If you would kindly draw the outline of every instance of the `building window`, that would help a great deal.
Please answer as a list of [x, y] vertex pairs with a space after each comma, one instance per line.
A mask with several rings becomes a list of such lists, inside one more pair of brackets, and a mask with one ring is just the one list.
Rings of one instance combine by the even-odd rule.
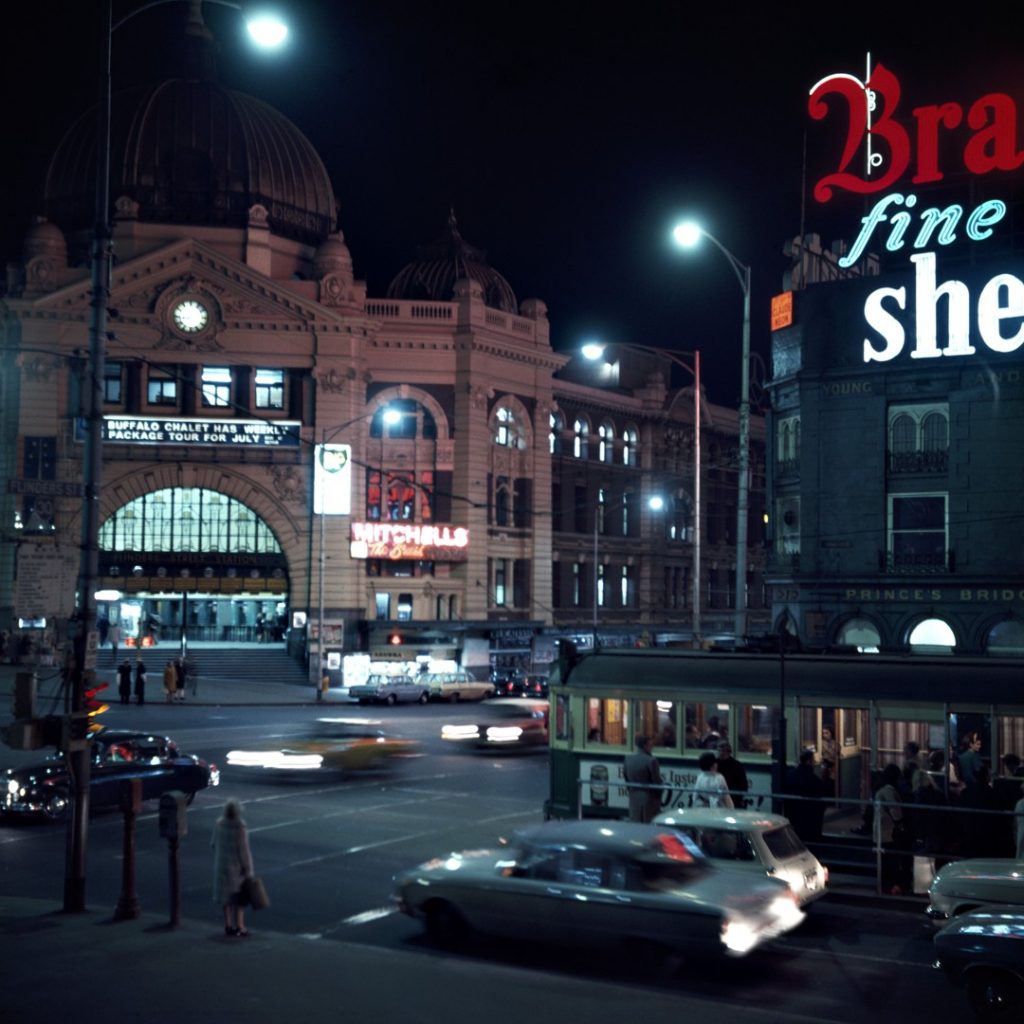
[[499, 405], [495, 411], [494, 417], [493, 434], [494, 443], [499, 446], [517, 449], [526, 449], [525, 431], [514, 410], [507, 405]]
[[625, 565], [621, 567], [620, 580], [620, 599], [622, 608], [634, 608], [636, 603], [635, 596], [635, 587], [634, 574], [631, 566]]
[[549, 453], [553, 455], [560, 455], [563, 451], [563, 444], [562, 439], [565, 428], [565, 421], [561, 414], [553, 411], [549, 416]]
[[796, 496], [790, 496], [776, 501], [775, 535], [775, 550], [778, 555], [791, 556], [800, 554], [800, 498]]
[[606, 579], [605, 566], [599, 561], [595, 566], [596, 603], [600, 607], [606, 606], [606, 594], [605, 585]]
[[232, 376], [230, 368], [224, 367], [206, 367], [202, 369], [201, 382], [202, 404], [207, 407], [226, 408], [231, 405], [231, 388]]
[[910, 632], [908, 638], [909, 645], [914, 653], [933, 654], [948, 654], [952, 652], [956, 645], [955, 635], [948, 623], [941, 619], [935, 618], [929, 618], [918, 623]]
[[949, 435], [947, 402], [908, 405], [894, 405], [889, 408], [888, 430], [889, 468], [892, 473], [942, 473], [948, 470]]
[[856, 649], [858, 653], [878, 653], [881, 641], [880, 633], [873, 623], [863, 618], [855, 617], [846, 621], [837, 632], [836, 643], [841, 646], [852, 647]]
[[776, 463], [779, 476], [784, 477], [798, 472], [799, 468], [801, 433], [801, 422], [799, 416], [787, 416], [778, 420], [776, 426]]
[[507, 598], [507, 559], [494, 559], [494, 604], [499, 607], [505, 606]]
[[168, 370], [151, 367], [148, 372], [147, 389], [147, 402], [151, 405], [177, 406], [177, 382], [175, 374]]
[[584, 459], [589, 458], [589, 424], [584, 418], [578, 417], [574, 423], [573, 454], [575, 458]]
[[623, 431], [622, 438], [622, 464], [625, 466], [637, 466], [637, 432], [635, 428], [628, 427]]
[[272, 410], [284, 410], [284, 374], [282, 370], [278, 369], [257, 368], [255, 372], [255, 405], [257, 409]]
[[603, 463], [612, 461], [614, 452], [614, 427], [609, 421], [603, 421], [598, 428], [598, 460]]
[[943, 493], [889, 495], [888, 536], [888, 552], [891, 569], [930, 568], [944, 568], [947, 563], [947, 495]]
[[103, 390], [103, 403], [108, 404], [120, 404], [123, 399], [123, 364], [119, 362], [105, 362], [104, 367]]
[[500, 476], [495, 479], [494, 494], [494, 525], [499, 526], [508, 526], [510, 522], [511, 489], [508, 477]]
[[599, 488], [597, 495], [595, 529], [597, 533], [604, 534], [606, 530], [606, 492], [604, 488]]
[[[423, 405], [414, 399], [394, 398], [377, 408], [370, 423], [369, 436], [376, 439], [413, 440], [419, 438], [427, 440], [437, 440], [437, 426], [433, 416]], [[394, 422], [387, 422], [384, 415], [389, 412], [395, 412], [399, 414]]]
[[376, 610], [376, 618], [385, 620], [390, 619], [390, 609], [391, 599], [389, 593], [381, 593], [377, 592], [375, 596]]
[[1018, 619], [1008, 619], [994, 625], [988, 633], [985, 649], [988, 654], [993, 655], [1021, 657], [1024, 653], [1024, 622]]
[[410, 621], [413, 617], [413, 598], [411, 593], [399, 593], [397, 603], [397, 621]]
[[580, 563], [574, 562], [572, 568], [572, 607], [579, 608], [582, 602], [582, 591]]

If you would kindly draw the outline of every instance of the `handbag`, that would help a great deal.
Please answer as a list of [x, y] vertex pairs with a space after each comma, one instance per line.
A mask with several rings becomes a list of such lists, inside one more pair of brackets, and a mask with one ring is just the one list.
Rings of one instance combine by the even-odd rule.
[[241, 894], [243, 904], [251, 906], [255, 910], [265, 909], [271, 904], [263, 881], [257, 876], [246, 877], [243, 883]]

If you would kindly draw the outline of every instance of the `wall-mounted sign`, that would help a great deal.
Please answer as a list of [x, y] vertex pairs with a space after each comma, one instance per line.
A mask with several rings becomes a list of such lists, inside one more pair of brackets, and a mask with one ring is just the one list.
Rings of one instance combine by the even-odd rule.
[[469, 532], [467, 528], [442, 524], [419, 524], [362, 522], [351, 524], [351, 536], [350, 553], [352, 558], [361, 559], [417, 560], [434, 561], [462, 561], [468, 556]]
[[328, 515], [347, 515], [351, 513], [351, 446], [347, 445], [322, 444], [316, 446], [314, 458], [314, 513]]
[[770, 318], [772, 332], [789, 326], [793, 323], [793, 294], [791, 290], [772, 297]]
[[296, 421], [182, 418], [169, 419], [148, 417], [108, 415], [104, 417], [103, 438], [105, 442], [113, 443], [169, 445], [251, 447], [280, 447], [297, 448], [300, 443], [299, 431], [301, 424]]

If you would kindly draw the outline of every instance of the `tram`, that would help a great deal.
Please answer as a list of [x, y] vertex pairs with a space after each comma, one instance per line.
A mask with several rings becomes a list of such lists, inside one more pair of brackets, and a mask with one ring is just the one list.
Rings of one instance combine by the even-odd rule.
[[795, 765], [802, 750], [814, 750], [817, 770], [838, 802], [869, 800], [876, 775], [890, 762], [900, 763], [907, 742], [917, 742], [948, 787], [952, 757], [964, 737], [975, 732], [982, 738], [982, 754], [995, 775], [1007, 752], [1024, 756], [1024, 659], [865, 654], [773, 654], [664, 648], [610, 649], [580, 655], [564, 641], [550, 680], [550, 792], [545, 811], [549, 817], [623, 816], [628, 808], [628, 791], [623, 782], [623, 761], [640, 735], [651, 737], [666, 787], [662, 803], [667, 807], [684, 805], [695, 781], [699, 755], [727, 739], [747, 773], [754, 802], [778, 791], [785, 767]]

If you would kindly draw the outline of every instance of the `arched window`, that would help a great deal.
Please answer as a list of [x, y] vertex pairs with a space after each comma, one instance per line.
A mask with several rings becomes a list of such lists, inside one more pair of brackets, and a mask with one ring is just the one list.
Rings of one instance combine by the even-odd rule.
[[552, 412], [549, 416], [549, 453], [553, 455], [562, 454], [563, 448], [563, 435], [565, 428], [565, 424], [564, 417], [558, 412]]
[[881, 639], [878, 629], [868, 620], [861, 618], [851, 618], [844, 623], [837, 632], [836, 643], [843, 646], [853, 647], [860, 653], [878, 653]]
[[521, 450], [527, 447], [524, 427], [516, 411], [508, 404], [502, 403], [495, 410], [493, 420], [493, 440], [496, 445]]
[[589, 457], [589, 433], [590, 429], [589, 424], [585, 418], [581, 417], [577, 417], [574, 423], [574, 429], [573, 454], [575, 458], [585, 459]]
[[986, 642], [986, 649], [989, 654], [1003, 656], [1024, 656], [1024, 622], [1018, 619], [1010, 619], [998, 623], [991, 628], [988, 634]]
[[603, 463], [609, 462], [613, 461], [615, 434], [614, 427], [612, 423], [606, 420], [601, 423], [598, 428], [598, 460]]
[[955, 635], [948, 623], [941, 619], [935, 618], [931, 618], [920, 621], [910, 632], [908, 642], [914, 653], [929, 654], [948, 654], [952, 652], [956, 645]]
[[637, 431], [634, 427], [630, 426], [624, 429], [622, 436], [622, 464], [625, 466], [636, 466], [638, 463], [637, 449], [638, 439]]

